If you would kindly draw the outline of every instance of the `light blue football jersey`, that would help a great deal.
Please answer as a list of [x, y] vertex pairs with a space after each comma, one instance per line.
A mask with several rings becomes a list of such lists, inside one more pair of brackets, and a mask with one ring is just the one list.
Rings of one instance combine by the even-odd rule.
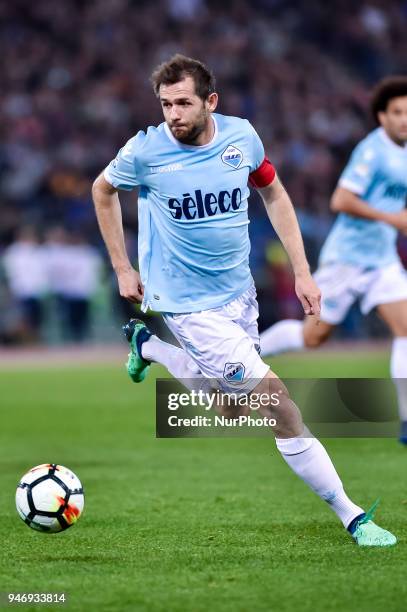
[[130, 139], [104, 171], [105, 179], [117, 189], [130, 190], [140, 185], [138, 202], [139, 220], [139, 269], [145, 292], [143, 307], [171, 313], [184, 313], [222, 306], [246, 291], [253, 282], [249, 267], [250, 242], [248, 232], [248, 176], [263, 163], [264, 150], [261, 140], [249, 122], [245, 119], [213, 114], [214, 134], [212, 141], [204, 146], [184, 145], [175, 138], [165, 122], [156, 127], [149, 127], [146, 133], [142, 131]]
[[[407, 193], [407, 148], [396, 145], [387, 135], [383, 128], [377, 128], [358, 144], [340, 178], [338, 184], [357, 195], [373, 208], [392, 213], [400, 212], [405, 206]], [[386, 223], [353, 217], [345, 213], [340, 213], [331, 230], [321, 251], [319, 264], [335, 263], [344, 263], [366, 268], [374, 268], [386, 266], [398, 260], [396, 244], [397, 230]]]

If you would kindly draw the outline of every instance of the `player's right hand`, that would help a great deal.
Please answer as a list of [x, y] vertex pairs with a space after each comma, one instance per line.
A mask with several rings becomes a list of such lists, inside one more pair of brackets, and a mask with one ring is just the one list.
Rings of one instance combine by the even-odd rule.
[[390, 213], [387, 215], [388, 223], [394, 227], [402, 233], [407, 235], [407, 210], [403, 210], [397, 213]]
[[307, 315], [314, 315], [318, 318], [320, 316], [321, 308], [321, 293], [313, 278], [309, 272], [304, 275], [296, 275], [295, 282], [295, 290], [298, 298], [303, 306], [304, 312]]
[[144, 288], [142, 284], [139, 272], [132, 268], [128, 268], [128, 269], [118, 272], [117, 276], [119, 287], [120, 296], [134, 303], [138, 303], [142, 302], [144, 294]]

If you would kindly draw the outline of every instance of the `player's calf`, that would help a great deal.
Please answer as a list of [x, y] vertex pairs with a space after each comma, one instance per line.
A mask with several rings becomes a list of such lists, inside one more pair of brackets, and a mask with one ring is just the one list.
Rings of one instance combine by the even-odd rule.
[[257, 411], [263, 416], [275, 420], [276, 424], [273, 428], [273, 432], [276, 437], [288, 438], [292, 438], [303, 435], [304, 427], [301, 414], [295, 403], [291, 400], [288, 390], [282, 381], [270, 370], [266, 375], [253, 390], [251, 394], [264, 398], [269, 397], [269, 403], [262, 402]]
[[[276, 424], [273, 428], [273, 432], [276, 437], [291, 438], [303, 435], [304, 427], [300, 411], [290, 397], [287, 389], [283, 382], [273, 373], [270, 370], [263, 379], [258, 383], [249, 395], [256, 401], [251, 402], [250, 397], [247, 402], [243, 404], [232, 397], [237, 393], [233, 391], [226, 392], [217, 396], [217, 401], [214, 406], [216, 411], [222, 416], [232, 419], [242, 416], [248, 416], [251, 412], [251, 405], [256, 404], [256, 411], [260, 415], [276, 422]], [[261, 396], [262, 402], [257, 401]], [[239, 392], [236, 397], [240, 397]]]

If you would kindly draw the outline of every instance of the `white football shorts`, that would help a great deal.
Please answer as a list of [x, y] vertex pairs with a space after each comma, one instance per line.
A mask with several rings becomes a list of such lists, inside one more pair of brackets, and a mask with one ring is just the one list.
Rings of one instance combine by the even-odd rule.
[[332, 325], [340, 324], [355, 301], [359, 299], [361, 312], [366, 315], [376, 306], [407, 299], [407, 273], [400, 261], [381, 268], [369, 269], [343, 264], [325, 264], [314, 273], [314, 278], [320, 289], [322, 294], [321, 320]]
[[258, 306], [255, 288], [253, 284], [249, 289], [237, 298], [220, 307], [191, 313], [175, 314], [163, 313], [165, 322], [180, 344], [198, 366], [203, 376], [212, 379], [216, 386], [225, 392], [250, 393], [267, 374], [269, 367], [259, 356], [259, 337], [257, 321], [258, 317]]

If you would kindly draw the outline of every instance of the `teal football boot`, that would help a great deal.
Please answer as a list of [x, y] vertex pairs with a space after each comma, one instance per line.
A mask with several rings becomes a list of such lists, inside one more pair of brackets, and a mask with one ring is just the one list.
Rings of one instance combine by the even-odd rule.
[[397, 538], [390, 532], [380, 527], [373, 522], [374, 513], [379, 503], [378, 499], [365, 515], [364, 514], [354, 520], [348, 528], [357, 545], [359, 546], [372, 547], [386, 547], [395, 545], [397, 542]]
[[149, 370], [151, 362], [143, 358], [141, 350], [142, 344], [150, 338], [152, 334], [145, 325], [144, 322], [138, 319], [131, 319], [128, 323], [122, 327], [123, 331], [130, 346], [130, 351], [126, 365], [127, 372], [132, 380], [137, 383], [142, 382], [146, 376]]

